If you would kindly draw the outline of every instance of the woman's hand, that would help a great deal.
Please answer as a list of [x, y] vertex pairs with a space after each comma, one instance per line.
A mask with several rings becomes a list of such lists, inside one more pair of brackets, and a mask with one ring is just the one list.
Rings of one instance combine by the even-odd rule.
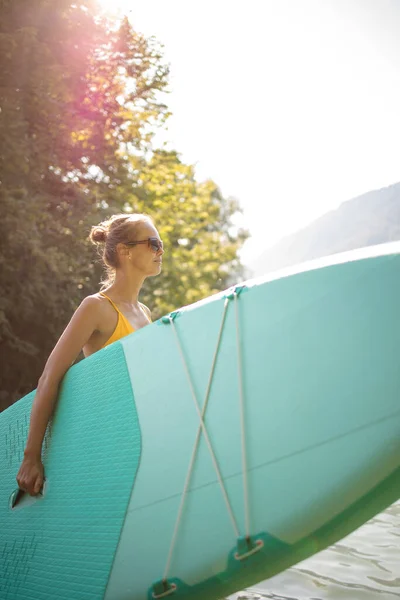
[[44, 479], [44, 468], [40, 458], [24, 457], [24, 458], [16, 478], [19, 488], [32, 496], [36, 496], [40, 491], [43, 485]]

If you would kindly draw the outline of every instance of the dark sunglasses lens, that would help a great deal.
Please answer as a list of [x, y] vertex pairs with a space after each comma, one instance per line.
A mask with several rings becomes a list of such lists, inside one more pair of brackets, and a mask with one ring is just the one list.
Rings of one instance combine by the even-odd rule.
[[151, 249], [155, 252], [157, 252], [163, 248], [163, 244], [162, 241], [157, 239], [158, 238], [152, 238], [150, 239], [150, 243]]

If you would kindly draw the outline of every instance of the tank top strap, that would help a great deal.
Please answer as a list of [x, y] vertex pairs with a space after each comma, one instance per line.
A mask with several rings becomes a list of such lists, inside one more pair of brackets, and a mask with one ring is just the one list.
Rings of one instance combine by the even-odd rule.
[[129, 333], [134, 331], [134, 329], [128, 320], [113, 301], [105, 294], [101, 292], [99, 294], [103, 297], [107, 299], [109, 301], [116, 311], [118, 315], [118, 319], [117, 328], [121, 325], [123, 329], [124, 330], [125, 330]]
[[[117, 312], [119, 319], [119, 323], [122, 321], [124, 328], [128, 330], [133, 332], [135, 330], [134, 329], [128, 320], [125, 316], [111, 299], [111, 298], [102, 292], [99, 292], [100, 295], [108, 300]], [[118, 328], [118, 323], [117, 326]]]
[[124, 315], [118, 308], [116, 304], [105, 294], [103, 292], [99, 292], [100, 296], [107, 299], [113, 307], [117, 314], [117, 323], [113, 332], [110, 337], [107, 341], [102, 347], [104, 347], [126, 336], [135, 331], [134, 329], [128, 320]]
[[122, 314], [121, 312], [116, 305], [111, 299], [111, 298], [102, 292], [99, 292], [99, 296], [100, 295], [108, 300], [118, 313], [118, 314]]

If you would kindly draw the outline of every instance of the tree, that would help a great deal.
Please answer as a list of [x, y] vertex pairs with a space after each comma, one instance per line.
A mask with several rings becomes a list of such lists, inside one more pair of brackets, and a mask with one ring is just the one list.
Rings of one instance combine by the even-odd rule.
[[213, 181], [197, 182], [193, 166], [184, 164], [175, 151], [156, 150], [148, 162], [143, 162], [138, 183], [134, 188], [130, 203], [131, 210], [142, 212], [146, 212], [153, 217], [165, 244], [162, 276], [147, 280], [144, 290], [144, 301], [153, 307], [154, 314], [157, 318], [166, 313], [185, 304], [192, 303], [227, 287], [232, 280], [239, 280], [243, 273], [236, 253], [249, 235], [245, 230], [233, 231], [231, 218], [239, 209], [238, 203], [232, 199], [224, 199], [217, 185]]
[[152, 215], [165, 242], [166, 250], [162, 276], [147, 282], [142, 299], [152, 307], [155, 319], [177, 307], [193, 302], [227, 286], [228, 282], [242, 275], [237, 252], [247, 235], [245, 231], [233, 231], [230, 218], [240, 208], [233, 199], [224, 199], [215, 182], [197, 182], [193, 167], [182, 162], [177, 153], [154, 149], [151, 144], [154, 133], [170, 115], [164, 101], [169, 71], [157, 42], [135, 32], [126, 19], [118, 24], [98, 18], [89, 0], [76, 4], [68, 0], [30, 0], [29, 6], [21, 0], [3, 0], [0, 9], [0, 198], [2, 213], [0, 224], [0, 351], [7, 368], [2, 370], [0, 382], [0, 409], [35, 387], [47, 356], [82, 298], [96, 290], [100, 274], [100, 266], [87, 239], [90, 226], [115, 212], [130, 211], [146, 212]]
[[166, 106], [155, 97], [166, 84], [168, 68], [163, 65], [156, 44], [133, 32], [126, 20], [119, 28], [96, 17], [89, 2], [31, 0], [28, 7], [22, 0], [2, 1], [0, 11], [0, 200], [2, 211], [0, 226], [0, 278], [2, 292], [0, 298], [0, 351], [11, 367], [3, 371], [0, 383], [0, 402], [4, 405], [35, 386], [45, 359], [83, 295], [93, 291], [94, 272], [93, 253], [86, 241], [89, 226], [98, 220], [105, 198], [118, 200], [121, 181], [128, 187], [132, 174], [126, 167], [125, 151], [135, 149], [138, 153], [148, 146], [151, 130], [167, 117]]

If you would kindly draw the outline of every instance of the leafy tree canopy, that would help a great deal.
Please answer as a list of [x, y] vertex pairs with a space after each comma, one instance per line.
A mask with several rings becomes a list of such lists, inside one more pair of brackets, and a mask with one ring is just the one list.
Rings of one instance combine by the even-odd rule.
[[224, 288], [242, 275], [238, 252], [247, 236], [247, 232], [234, 230], [230, 220], [240, 207], [234, 199], [224, 198], [215, 182], [196, 180], [193, 166], [184, 164], [177, 152], [154, 148], [153, 135], [168, 119], [167, 97], [169, 68], [164, 62], [161, 48], [154, 38], [147, 39], [133, 29], [127, 19], [117, 23], [98, 16], [91, 0], [74, 3], [69, 0], [3, 0], [0, 4], [0, 198], [2, 217], [0, 221], [0, 344], [3, 367], [0, 382], [0, 409], [36, 386], [47, 356], [82, 298], [98, 289], [102, 268], [87, 238], [91, 226], [116, 212], [146, 212], [152, 216], [163, 238], [166, 250], [162, 275], [146, 282], [142, 300], [152, 308], [154, 318]]

